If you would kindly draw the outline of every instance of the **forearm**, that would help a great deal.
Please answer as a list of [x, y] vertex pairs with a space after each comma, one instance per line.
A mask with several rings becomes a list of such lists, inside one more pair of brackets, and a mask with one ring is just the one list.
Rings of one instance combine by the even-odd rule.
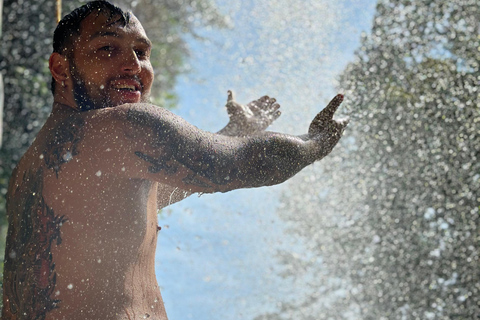
[[134, 153], [147, 168], [146, 177], [191, 192], [210, 192], [227, 191], [240, 188], [257, 187], [281, 183], [317, 159], [315, 155], [318, 151], [315, 143], [310, 140], [305, 141], [300, 138], [276, 133], [264, 132], [258, 135], [241, 138], [209, 133], [198, 129], [180, 118], [161, 108], [156, 108], [146, 105], [133, 105], [128, 108], [127, 121], [134, 125], [132, 137], [135, 141], [136, 148]]
[[[195, 193], [194, 191], [181, 189], [177, 187], [178, 188], [172, 188], [172, 192], [169, 193], [169, 198], [162, 202], [159, 202], [159, 208], [162, 208], [167, 202], [169, 206], [170, 205], [177, 202], [182, 200], [190, 196]], [[217, 132], [217, 134], [227, 136], [235, 137], [239, 137], [239, 127], [230, 123], [221, 130]], [[164, 196], [164, 189], [168, 187], [163, 185], [161, 192], [158, 197]]]
[[251, 187], [265, 186], [278, 184], [285, 181], [296, 174], [305, 167], [315, 161], [315, 146], [310, 142], [301, 140], [297, 137], [274, 133], [266, 132], [252, 139], [252, 145], [245, 150], [245, 173], [238, 179], [243, 179], [252, 183]]
[[[231, 121], [229, 121], [226, 126], [217, 132], [216, 134], [233, 137], [243, 137], [247, 135], [244, 132], [245, 130], [242, 131], [242, 127], [239, 125]], [[173, 197], [169, 197], [168, 202], [169, 205], [175, 203], [184, 199], [188, 197], [194, 193], [194, 192], [181, 189], [177, 188], [174, 188], [172, 193]], [[259, 132], [262, 133], [264, 132]]]
[[211, 141], [206, 145], [198, 141], [192, 147], [179, 143], [175, 157], [184, 166], [196, 173], [187, 183], [203, 185], [207, 188], [212, 188], [212, 192], [219, 191], [226, 191], [239, 188], [257, 187], [277, 184], [283, 182], [297, 173], [306, 166], [315, 161], [315, 146], [310, 142], [291, 136], [275, 133], [265, 132], [258, 136], [240, 139], [217, 136], [215, 141]]

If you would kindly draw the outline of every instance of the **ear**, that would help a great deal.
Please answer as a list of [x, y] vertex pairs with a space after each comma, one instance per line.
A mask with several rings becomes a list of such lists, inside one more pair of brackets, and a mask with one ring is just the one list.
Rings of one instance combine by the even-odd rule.
[[54, 78], [56, 82], [61, 83], [69, 78], [69, 64], [68, 60], [65, 56], [55, 52], [53, 53], [52, 53], [49, 59], [49, 68], [53, 78]]

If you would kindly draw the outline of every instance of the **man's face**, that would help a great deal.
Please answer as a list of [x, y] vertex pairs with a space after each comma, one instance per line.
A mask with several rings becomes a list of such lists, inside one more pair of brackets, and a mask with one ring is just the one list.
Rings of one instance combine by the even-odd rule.
[[126, 103], [148, 102], [153, 79], [153, 69], [150, 62], [150, 56], [151, 44], [147, 37], [143, 28], [138, 20], [132, 16], [129, 23], [124, 28], [120, 22], [115, 23], [116, 17], [109, 21], [107, 15], [92, 13], [81, 23], [80, 35], [75, 41], [73, 47], [73, 56], [70, 60], [70, 71], [72, 78], [75, 101], [82, 110], [94, 109], [117, 106]]

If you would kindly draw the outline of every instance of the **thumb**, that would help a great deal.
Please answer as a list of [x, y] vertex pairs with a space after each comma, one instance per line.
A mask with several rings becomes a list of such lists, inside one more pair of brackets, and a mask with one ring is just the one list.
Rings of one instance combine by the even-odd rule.
[[234, 101], [233, 94], [234, 93], [230, 90], [228, 90], [227, 93], [228, 97], [227, 98], [227, 104]]
[[228, 96], [227, 98], [227, 102], [226, 106], [228, 115], [230, 116], [238, 114], [241, 110], [242, 106], [236, 102], [234, 100], [233, 92], [230, 90], [227, 91]]

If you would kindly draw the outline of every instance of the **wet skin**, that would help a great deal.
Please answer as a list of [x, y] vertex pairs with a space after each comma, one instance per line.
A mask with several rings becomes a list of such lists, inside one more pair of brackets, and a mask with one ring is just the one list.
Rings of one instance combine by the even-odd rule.
[[[86, 94], [93, 105], [88, 109], [120, 105], [124, 103], [133, 103], [148, 100], [153, 80], [153, 70], [150, 60], [151, 43], [138, 20], [134, 16], [126, 27], [122, 27], [118, 22], [110, 21], [103, 15], [90, 14], [82, 23], [81, 32], [72, 49], [73, 58], [68, 67], [67, 86], [71, 85], [75, 88], [76, 83], [80, 80], [85, 88]], [[84, 110], [85, 105], [76, 101]], [[135, 88], [127, 91], [127, 87]], [[71, 105], [72, 100], [65, 104]]]
[[[338, 96], [312, 121], [307, 136], [297, 137], [262, 131], [280, 115], [274, 99], [264, 97], [241, 107], [230, 94], [227, 103], [230, 122], [218, 135], [202, 131], [166, 110], [146, 103], [154, 76], [149, 59], [149, 41], [141, 25], [135, 18], [125, 27], [110, 21], [102, 14], [91, 14], [82, 24], [80, 37], [73, 47], [73, 61], [60, 54], [51, 54], [50, 68], [57, 85], [52, 113], [34, 142], [19, 163], [12, 176], [6, 201], [9, 220], [5, 269], [5, 287], [3, 319], [155, 319], [167, 319], [154, 271], [157, 236], [157, 208], [162, 208], [193, 192], [224, 192], [239, 188], [257, 187], [281, 183], [308, 165], [326, 156], [339, 140], [347, 122], [331, 119], [344, 97]], [[79, 92], [86, 96], [79, 99]]]

